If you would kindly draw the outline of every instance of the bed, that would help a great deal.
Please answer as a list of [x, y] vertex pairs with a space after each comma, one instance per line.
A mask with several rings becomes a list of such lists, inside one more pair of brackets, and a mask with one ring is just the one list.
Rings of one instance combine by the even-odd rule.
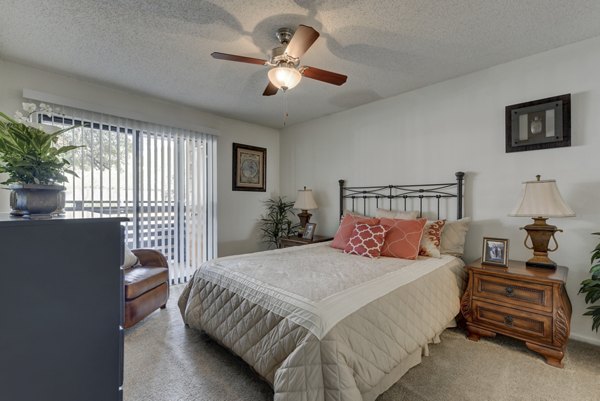
[[[308, 401], [312, 400], [363, 401], [374, 400], [428, 353], [428, 344], [437, 342], [442, 331], [453, 323], [460, 308], [460, 298], [464, 284], [462, 259], [450, 255], [412, 260], [384, 257], [373, 259], [347, 254], [324, 243], [214, 259], [204, 264], [197, 270], [180, 297], [179, 306], [185, 323], [192, 328], [201, 330], [243, 359], [252, 369], [272, 386], [275, 401]], [[457, 183], [414, 186], [346, 187], [340, 181], [340, 210], [350, 206], [353, 210], [360, 204], [365, 211], [367, 202], [374, 201], [377, 207], [386, 200], [403, 202], [405, 207], [414, 200], [419, 204], [419, 214], [423, 215], [423, 204], [433, 200], [439, 218], [441, 199], [454, 197], [457, 201], [457, 218], [462, 218], [462, 175], [457, 174]]]

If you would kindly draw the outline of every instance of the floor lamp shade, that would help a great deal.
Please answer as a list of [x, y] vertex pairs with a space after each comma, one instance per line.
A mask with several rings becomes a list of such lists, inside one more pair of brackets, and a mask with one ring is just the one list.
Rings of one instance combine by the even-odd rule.
[[[554, 235], [556, 231], [562, 231], [555, 226], [546, 224], [546, 220], [550, 217], [571, 217], [575, 216], [574, 211], [566, 204], [559, 191], [555, 180], [541, 180], [538, 174], [537, 180], [524, 182], [518, 204], [508, 216], [521, 217], [533, 217], [534, 223], [521, 228], [527, 230], [527, 236], [524, 243], [527, 248], [533, 250], [534, 256], [525, 263], [529, 266], [542, 267], [548, 267], [552, 268], [556, 267], [556, 263], [548, 258], [548, 253], [558, 249], [558, 245]], [[554, 249], [549, 249], [550, 239], [554, 239]], [[526, 243], [529, 238], [531, 238], [531, 247]]]
[[307, 190], [305, 186], [304, 189], [298, 191], [298, 195], [295, 203], [293, 207], [296, 209], [300, 209], [302, 211], [298, 215], [303, 230], [312, 215], [307, 211], [310, 210], [317, 209], [318, 207], [314, 199], [311, 188]]

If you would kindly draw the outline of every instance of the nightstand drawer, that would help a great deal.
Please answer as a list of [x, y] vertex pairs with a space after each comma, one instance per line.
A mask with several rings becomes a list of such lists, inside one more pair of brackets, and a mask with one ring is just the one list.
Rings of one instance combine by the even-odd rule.
[[524, 281], [518, 280], [511, 280], [496, 276], [492, 276], [483, 274], [475, 274], [474, 278], [473, 295], [475, 297], [498, 301], [508, 306], [523, 307], [544, 312], [552, 312], [553, 305], [552, 298], [552, 286]]
[[480, 259], [466, 266], [469, 273], [469, 282], [461, 300], [461, 311], [467, 322], [467, 335], [470, 340], [477, 341], [482, 337], [492, 337], [498, 333], [513, 337], [525, 341], [525, 345], [531, 350], [544, 356], [549, 365], [561, 367], [570, 331], [571, 305], [565, 287], [568, 271], [565, 266], [558, 266], [554, 269], [529, 268], [525, 262], [510, 260], [505, 268], [482, 263]]
[[499, 331], [514, 335], [521, 335], [530, 338], [537, 338], [551, 343], [552, 339], [552, 317], [505, 307], [489, 303], [473, 300], [473, 322], [485, 324], [491, 326]]
[[311, 242], [298, 240], [294, 239], [282, 238], [280, 240], [280, 247], [283, 248], [298, 246], [306, 245], [310, 243]]

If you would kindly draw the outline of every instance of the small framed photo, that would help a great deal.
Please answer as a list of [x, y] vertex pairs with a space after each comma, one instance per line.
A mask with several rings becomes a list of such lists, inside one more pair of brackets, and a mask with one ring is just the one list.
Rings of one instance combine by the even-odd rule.
[[483, 237], [483, 248], [482, 263], [485, 264], [506, 267], [508, 266], [508, 262], [509, 240], [507, 239], [493, 238]]
[[316, 227], [316, 223], [307, 223], [304, 230], [302, 238], [304, 239], [311, 240], [313, 239]]
[[232, 158], [233, 164], [232, 168], [233, 172], [233, 184], [232, 191], [251, 191], [266, 192], [266, 163], [267, 149], [254, 146], [233, 143], [233, 156]]

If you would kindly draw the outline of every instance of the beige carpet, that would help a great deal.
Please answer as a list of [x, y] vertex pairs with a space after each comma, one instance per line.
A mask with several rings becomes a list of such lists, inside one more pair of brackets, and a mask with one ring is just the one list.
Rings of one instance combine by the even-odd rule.
[[[378, 401], [556, 401], [560, 400], [589, 401], [600, 401], [600, 348], [574, 341], [569, 342], [564, 370], [550, 367], [537, 355], [528, 350], [519, 342], [502, 337], [475, 343], [467, 340], [459, 330], [445, 330], [441, 344], [430, 346], [431, 356], [423, 358], [423, 363], [412, 369], [395, 385], [379, 397]], [[243, 362], [199, 332], [184, 327], [175, 302], [183, 286], [172, 287], [171, 298], [166, 310], [157, 311], [135, 327], [127, 331], [125, 339], [125, 401], [185, 401], [272, 400], [273, 394], [269, 386], [254, 375]]]

